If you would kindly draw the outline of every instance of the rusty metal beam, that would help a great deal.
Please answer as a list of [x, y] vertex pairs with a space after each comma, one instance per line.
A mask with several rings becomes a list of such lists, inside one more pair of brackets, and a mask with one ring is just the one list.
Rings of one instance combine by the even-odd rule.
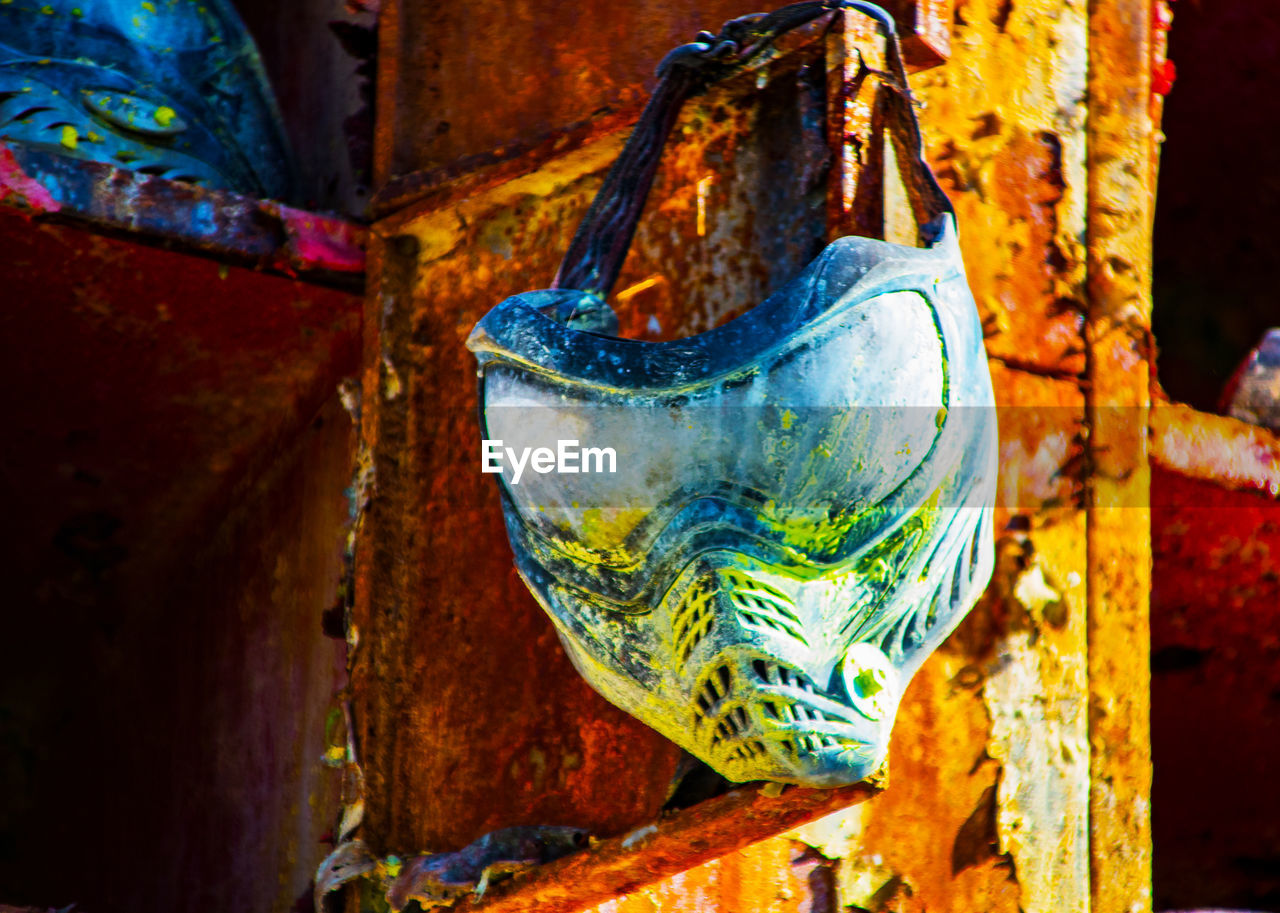
[[1088, 528], [1088, 676], [1089, 680], [1091, 897], [1094, 910], [1139, 912], [1151, 909], [1150, 601], [1151, 580], [1150, 473], [1147, 455], [1148, 407], [1150, 400], [1151, 228], [1153, 219], [1155, 130], [1151, 100], [1151, 0], [1124, 0], [1089, 4], [1087, 257], [1089, 308], [1086, 316], [1087, 412], [1090, 428], [1089, 454], [1093, 470]]
[[535, 908], [540, 913], [569, 913], [638, 889], [666, 877], [687, 870], [836, 811], [867, 801], [884, 789], [885, 781], [872, 780], [833, 790], [789, 788], [778, 797], [767, 797], [758, 786], [741, 788], [624, 835], [598, 843], [589, 850], [539, 868], [528, 876], [490, 890], [482, 899], [459, 903], [455, 913], [522, 913]]
[[914, 70], [924, 69], [944, 63], [951, 56], [951, 32], [954, 15], [955, 0], [898, 0], [881, 4], [893, 13], [901, 36], [904, 58], [910, 68]]
[[1181, 404], [1170, 403], [1157, 406], [1151, 410], [1151, 460], [1153, 465], [1189, 478], [1213, 483], [1223, 489], [1260, 492], [1273, 497], [1280, 495], [1280, 441], [1274, 432], [1233, 418], [1205, 413]]
[[885, 69], [883, 42], [870, 21], [858, 16], [844, 16], [836, 23], [828, 40], [828, 143], [833, 152], [832, 171], [828, 179], [827, 229], [830, 240], [850, 234], [884, 239], [885, 145], [883, 116], [876, 117], [877, 101], [882, 90], [879, 73]]
[[15, 143], [0, 143], [0, 200], [41, 220], [59, 222], [136, 242], [214, 258], [226, 263], [248, 266], [336, 288], [357, 291], [363, 287], [365, 229], [353, 223], [264, 200], [132, 172], [107, 165], [68, 157]]

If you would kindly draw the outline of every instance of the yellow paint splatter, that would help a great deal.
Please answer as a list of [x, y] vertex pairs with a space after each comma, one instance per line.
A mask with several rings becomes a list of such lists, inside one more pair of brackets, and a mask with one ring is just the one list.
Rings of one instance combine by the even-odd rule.
[[63, 146], [72, 150], [76, 149], [78, 144], [78, 134], [75, 128], [70, 125], [63, 125], [61, 132], [60, 142]]
[[621, 303], [625, 302], [635, 295], [650, 288], [665, 282], [664, 277], [658, 274], [654, 274], [616, 294], [616, 299]]
[[167, 106], [160, 106], [155, 110], [154, 119], [159, 126], [164, 127], [168, 127], [173, 121], [176, 116], [176, 112], [171, 108]]
[[714, 180], [714, 176], [709, 175], [697, 181], [696, 190], [696, 211], [697, 231], [698, 237], [705, 237], [707, 229], [707, 200], [711, 184]]
[[156, 12], [154, 4], [145, 0], [141, 4], [142, 8], [147, 11], [153, 14]]

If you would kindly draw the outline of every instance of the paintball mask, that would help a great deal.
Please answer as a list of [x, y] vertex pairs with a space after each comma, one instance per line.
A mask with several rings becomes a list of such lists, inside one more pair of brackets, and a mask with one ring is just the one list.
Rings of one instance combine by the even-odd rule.
[[[490, 310], [467, 341], [479, 362], [481, 422], [491, 471], [502, 453], [533, 455], [523, 473], [502, 465], [501, 499], [516, 564], [580, 672], [602, 695], [735, 781], [762, 779], [829, 787], [858, 781], [882, 763], [899, 700], [912, 674], [972, 606], [991, 575], [996, 436], [993, 396], [976, 308], [966, 284], [952, 208], [927, 167], [891, 19], [871, 3], [798, 3], [768, 15], [745, 17], [667, 55], [655, 94], [583, 222], [552, 288], [514, 296]], [[889, 128], [923, 246], [908, 247], [856, 236], [837, 239], [794, 279], [744, 315], [706, 333], [665, 343], [617, 339], [615, 316], [604, 300], [625, 256], [667, 132], [684, 97], [729, 74], [781, 33], [834, 9], [872, 15], [887, 39]]]
[[119, 0], [54, 0], [48, 3], [0, 3], [0, 138], [48, 148], [56, 152], [157, 176], [260, 196], [287, 200], [293, 189], [292, 159], [276, 105], [254, 42], [229, 0], [168, 0], [142, 3]]

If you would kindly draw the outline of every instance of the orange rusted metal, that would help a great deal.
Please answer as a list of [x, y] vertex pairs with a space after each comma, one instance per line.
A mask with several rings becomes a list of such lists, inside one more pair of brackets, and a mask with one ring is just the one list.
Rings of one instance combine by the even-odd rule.
[[1161, 403], [1151, 410], [1151, 458], [1153, 465], [1184, 477], [1213, 483], [1226, 490], [1252, 491], [1274, 497], [1280, 494], [1280, 444], [1274, 432], [1227, 417], [1208, 414], [1177, 403]]
[[1129, 0], [1092, 7], [1089, 21], [1088, 210], [1087, 230], [1089, 307], [1087, 323], [1089, 450], [1092, 465], [1088, 544], [1089, 551], [1090, 837], [1092, 905], [1095, 910], [1149, 910], [1151, 906], [1151, 853], [1150, 644], [1149, 603], [1151, 586], [1150, 475], [1146, 451], [1152, 351], [1150, 340], [1151, 229], [1153, 216], [1156, 133], [1151, 104], [1151, 0]]
[[[649, 825], [593, 846], [589, 851], [545, 866], [530, 877], [494, 889], [483, 898], [460, 903], [458, 912], [511, 913], [535, 908], [542, 913], [566, 913], [647, 887], [659, 881], [740, 851], [749, 857], [761, 839], [869, 800], [882, 788], [882, 783], [869, 781], [838, 789], [818, 790], [792, 787], [775, 797], [763, 795], [759, 786], [741, 788]], [[765, 885], [775, 885], [779, 871], [772, 867], [741, 874]]]
[[954, 18], [955, 0], [909, 0], [895, 4], [885, 4], [893, 11], [902, 39], [904, 56], [919, 70], [944, 63], [951, 54], [951, 31]]
[[834, 152], [827, 184], [827, 223], [829, 240], [849, 233], [878, 238], [884, 238], [884, 202], [885, 180], [898, 180], [896, 175], [885, 176], [884, 110], [876, 116], [877, 101], [882, 91], [879, 73], [885, 69], [883, 44], [870, 21], [852, 17], [841, 17], [828, 40], [828, 146]]
[[[653, 88], [653, 67], [667, 50], [728, 19], [760, 11], [763, 4], [733, 0], [696, 4], [683, 0], [664, 0], [644, 5], [582, 4], [568, 6], [530, 0], [514, 3], [481, 2], [461, 6], [405, 0], [383, 3], [379, 18], [379, 84], [375, 171], [377, 187], [397, 177], [448, 166], [472, 156], [515, 157], [529, 144], [559, 135], [568, 125], [583, 124], [602, 111], [638, 113], [647, 92]], [[908, 65], [931, 66], [946, 56], [950, 0], [891, 0], [884, 4], [897, 18], [903, 30]]]

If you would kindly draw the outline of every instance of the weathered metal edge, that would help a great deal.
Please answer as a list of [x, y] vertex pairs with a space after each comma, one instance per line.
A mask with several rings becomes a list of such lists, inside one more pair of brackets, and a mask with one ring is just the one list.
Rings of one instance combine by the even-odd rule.
[[577, 150], [595, 141], [631, 128], [642, 110], [638, 105], [624, 110], [602, 112], [593, 117], [550, 133], [536, 141], [516, 141], [488, 152], [475, 154], [438, 168], [391, 177], [373, 195], [370, 201], [370, 212], [375, 220], [390, 218], [405, 221], [424, 211], [441, 207], [486, 190], [538, 169], [552, 160]]
[[312, 213], [275, 202], [119, 169], [107, 164], [83, 160], [16, 143], [0, 142], [0, 205], [16, 206], [38, 219], [64, 222], [93, 231], [254, 267], [342, 290], [359, 291], [364, 285], [366, 228], [338, 218]]
[[1151, 0], [1088, 3], [1086, 118], [1087, 172], [1086, 230], [1088, 309], [1085, 326], [1090, 509], [1087, 516], [1087, 651], [1090, 794], [1089, 799], [1090, 903], [1092, 910], [1146, 913], [1152, 909], [1150, 596], [1152, 587], [1149, 431], [1151, 395], [1151, 228], [1154, 209], [1156, 132], [1151, 101]]
[[520, 913], [535, 909], [541, 913], [570, 913], [626, 894], [821, 817], [871, 799], [887, 787], [887, 774], [883, 773], [851, 786], [828, 790], [789, 787], [777, 798], [764, 795], [759, 784], [740, 788], [701, 803], [622, 836], [596, 842], [590, 849], [540, 867], [528, 874], [490, 888], [482, 898], [469, 898], [454, 906], [454, 913]]
[[[443, 207], [535, 171], [553, 161], [602, 139], [630, 130], [640, 116], [643, 106], [636, 105], [621, 109], [605, 109], [590, 117], [534, 139], [516, 140], [487, 152], [474, 154], [434, 169], [387, 177], [370, 199], [370, 212], [375, 220], [394, 218], [397, 225], [428, 210]], [[818, 47], [831, 21], [829, 14], [780, 38], [775, 50], [746, 66], [725, 84], [746, 87], [752, 85], [753, 75], [770, 66], [785, 67], [799, 55]]]
[[1150, 456], [1153, 466], [1232, 490], [1261, 492], [1273, 498], [1280, 497], [1280, 437], [1268, 429], [1246, 423], [1234, 418], [1202, 412], [1180, 403], [1154, 404], [1150, 414]]

